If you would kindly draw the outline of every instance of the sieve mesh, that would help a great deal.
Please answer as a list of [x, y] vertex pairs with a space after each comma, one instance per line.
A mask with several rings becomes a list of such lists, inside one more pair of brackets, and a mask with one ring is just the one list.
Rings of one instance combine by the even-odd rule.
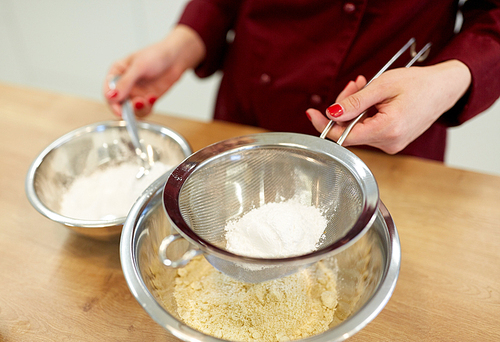
[[263, 147], [248, 149], [231, 152], [210, 160], [191, 174], [182, 187], [179, 198], [179, 205], [182, 216], [189, 226], [199, 237], [220, 248], [225, 249], [225, 234], [224, 229], [227, 221], [239, 218], [251, 210], [271, 202], [280, 202], [296, 197], [304, 204], [317, 206], [328, 220], [323, 246], [326, 246], [342, 238], [357, 220], [363, 208], [363, 192], [354, 175], [341, 164], [323, 154], [312, 151], [306, 151], [292, 147]]

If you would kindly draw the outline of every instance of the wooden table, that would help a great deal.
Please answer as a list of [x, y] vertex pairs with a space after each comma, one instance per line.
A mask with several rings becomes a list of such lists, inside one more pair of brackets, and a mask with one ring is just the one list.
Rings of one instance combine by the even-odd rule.
[[[43, 148], [62, 135], [83, 125], [114, 118], [105, 104], [73, 97], [0, 84], [0, 185], [0, 341], [178, 341], [152, 320], [131, 295], [121, 271], [118, 243], [100, 242], [81, 237], [40, 215], [29, 203], [25, 195], [24, 181], [29, 165]], [[371, 152], [354, 150], [372, 169], [380, 186], [381, 197], [393, 217], [400, 235], [402, 250], [402, 263], [399, 279], [393, 296], [383, 311], [364, 329], [350, 340], [357, 341], [500, 341], [500, 177], [452, 169], [438, 163], [407, 157], [395, 157]], [[262, 131], [255, 128], [218, 122], [204, 123], [153, 114], [147, 121], [163, 124], [179, 132], [190, 142], [194, 150], [229, 137]]]

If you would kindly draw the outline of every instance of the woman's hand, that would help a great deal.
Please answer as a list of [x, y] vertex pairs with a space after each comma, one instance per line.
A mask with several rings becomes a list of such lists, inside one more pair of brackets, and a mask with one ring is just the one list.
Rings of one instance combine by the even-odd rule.
[[[206, 50], [203, 42], [197, 33], [188, 26], [178, 25], [165, 39], [114, 63], [107, 74], [103, 87], [105, 97], [116, 115], [121, 115], [121, 103], [128, 98], [132, 101], [133, 107], [137, 116], [144, 116], [150, 113], [154, 102], [168, 90], [181, 76], [187, 69], [196, 67], [204, 58]], [[109, 81], [117, 75], [121, 76], [114, 90], [109, 88]]]
[[327, 118], [316, 109], [308, 109], [307, 114], [318, 132], [322, 132], [330, 119], [336, 122], [326, 137], [337, 141], [348, 123], [370, 107], [376, 108], [376, 115], [366, 117], [356, 124], [345, 140], [343, 146], [362, 145], [369, 145], [380, 149], [390, 154], [394, 154], [400, 151], [423, 133], [445, 112], [452, 107], [467, 91], [471, 82], [471, 75], [467, 66], [458, 60], [451, 60], [431, 66], [422, 67], [400, 68], [387, 71], [365, 88], [366, 80], [363, 76], [359, 76], [355, 81], [351, 81], [339, 95], [335, 103], [327, 109]]

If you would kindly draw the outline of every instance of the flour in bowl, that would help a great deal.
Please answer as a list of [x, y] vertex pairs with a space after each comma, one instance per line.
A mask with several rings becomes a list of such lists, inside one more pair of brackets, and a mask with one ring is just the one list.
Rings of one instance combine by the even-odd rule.
[[[329, 329], [329, 325], [334, 319], [338, 301], [336, 270], [325, 266], [321, 261], [290, 276], [256, 284], [240, 282], [227, 276], [216, 270], [202, 257], [198, 256], [192, 260], [183, 268], [178, 269], [174, 287], [174, 296], [180, 318], [188, 325], [206, 334], [230, 341], [280, 342], [300, 339], [319, 334]], [[159, 297], [168, 304], [171, 299], [169, 289], [159, 286]]]
[[304, 205], [297, 199], [291, 199], [287, 201], [276, 203], [268, 203], [247, 213], [237, 220], [229, 221], [225, 228], [226, 249], [233, 253], [247, 256], [265, 258], [278, 258], [306, 254], [316, 250], [323, 237], [328, 222], [319, 209], [311, 205]]
[[135, 163], [129, 163], [125, 162], [117, 165], [111, 165], [105, 168], [96, 171], [89, 175], [83, 175], [75, 179], [71, 184], [66, 193], [62, 196], [60, 210], [61, 215], [77, 219], [90, 220], [98, 220], [114, 218], [126, 217], [132, 206], [145, 189], [159, 177], [172, 168], [173, 166], [158, 162], [154, 164], [148, 174], [137, 180], [136, 175], [139, 170], [139, 166]]

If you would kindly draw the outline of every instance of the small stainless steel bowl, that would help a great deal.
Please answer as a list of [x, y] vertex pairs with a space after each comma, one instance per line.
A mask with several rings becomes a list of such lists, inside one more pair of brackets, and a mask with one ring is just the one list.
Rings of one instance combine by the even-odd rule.
[[[176, 232], [169, 222], [162, 204], [162, 192], [166, 177], [153, 183], [134, 204], [125, 222], [120, 242], [120, 255], [122, 268], [124, 275], [132, 294], [149, 315], [159, 324], [172, 334], [182, 340], [187, 341], [209, 342], [224, 341], [191, 328], [179, 317], [174, 296], [174, 286], [177, 269], [165, 267], [161, 262], [158, 252], [162, 240], [167, 236]], [[300, 340], [322, 342], [342, 341], [358, 332], [377, 316], [389, 300], [395, 287], [399, 273], [401, 257], [400, 242], [395, 225], [386, 207], [380, 202], [375, 221], [366, 234], [355, 243], [335, 256], [336, 263], [329, 263], [338, 267], [337, 286], [339, 304], [334, 320], [326, 332]], [[180, 257], [189, 247], [186, 241], [181, 241], [183, 245], [175, 247], [172, 251], [174, 257]], [[158, 288], [161, 288], [163, 299], [159, 296]], [[359, 269], [361, 264], [362, 269], [360, 274]]]
[[[101, 240], [113, 240], [119, 237], [126, 217], [121, 217], [98, 220], [92, 220], [66, 217], [60, 214], [60, 202], [63, 194], [68, 188], [72, 181], [83, 174], [89, 174], [108, 163], [118, 163], [137, 158], [136, 153], [129, 137], [124, 121], [106, 121], [92, 124], [79, 128], [64, 135], [56, 140], [44, 149], [36, 158], [31, 165], [26, 176], [25, 185], [27, 197], [35, 209], [48, 218], [65, 226], [82, 235]], [[168, 128], [155, 124], [143, 122], [139, 122], [138, 126], [141, 139], [153, 148], [160, 161], [166, 164], [177, 165], [193, 152], [188, 143], [182, 136]]]

